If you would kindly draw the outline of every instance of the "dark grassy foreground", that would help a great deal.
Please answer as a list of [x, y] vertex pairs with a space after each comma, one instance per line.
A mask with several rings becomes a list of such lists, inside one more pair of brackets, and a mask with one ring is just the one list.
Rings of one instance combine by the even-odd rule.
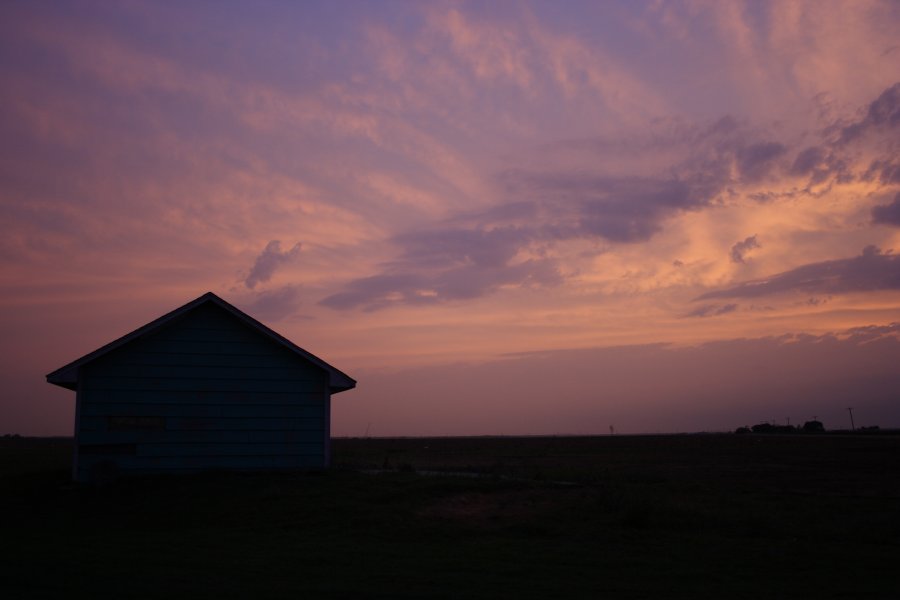
[[[900, 598], [900, 438], [892, 436], [771, 436], [698, 435], [654, 437], [383, 439], [334, 440], [335, 470], [321, 474], [215, 474], [123, 480], [101, 488], [68, 484], [69, 440], [0, 439], [0, 494], [2, 534], [0, 593], [4, 598], [83, 596], [88, 597], [348, 597], [416, 598], [707, 597]], [[423, 475], [427, 471], [465, 471], [485, 474], [481, 477]], [[369, 474], [358, 471], [388, 466], [397, 472]]]

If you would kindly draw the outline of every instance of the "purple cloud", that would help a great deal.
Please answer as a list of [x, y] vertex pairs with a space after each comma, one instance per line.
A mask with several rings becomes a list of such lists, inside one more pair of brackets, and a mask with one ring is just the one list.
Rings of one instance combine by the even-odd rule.
[[502, 227], [489, 230], [475, 229], [443, 229], [401, 234], [393, 240], [405, 248], [400, 262], [412, 262], [419, 266], [433, 266], [438, 267], [462, 264], [471, 264], [488, 267], [497, 267], [505, 265], [513, 258], [520, 247], [528, 242], [533, 236], [531, 232], [522, 228]]
[[730, 254], [732, 262], [744, 264], [745, 260], [745, 255], [753, 249], [760, 248], [761, 246], [757, 240], [757, 236], [754, 235], [734, 244], [731, 249]]
[[786, 153], [787, 149], [783, 144], [776, 142], [766, 142], [753, 144], [739, 148], [736, 153], [737, 163], [743, 179], [751, 181], [759, 180], [766, 176], [776, 164], [778, 159]]
[[733, 312], [738, 309], [738, 304], [730, 304], [722, 305], [710, 304], [701, 306], [685, 315], [687, 317], [708, 317], [719, 316]]
[[[398, 259], [387, 264], [382, 273], [350, 282], [345, 289], [322, 300], [320, 304], [338, 309], [364, 308], [372, 310], [395, 304], [418, 304], [475, 298], [492, 293], [502, 286], [547, 287], [562, 284], [562, 277], [554, 259], [534, 258], [523, 261], [514, 260], [521, 250], [550, 245], [559, 241], [582, 238], [602, 238], [612, 242], [631, 243], [648, 240], [661, 226], [660, 221], [670, 214], [704, 205], [707, 199], [692, 195], [690, 185], [677, 180], [656, 180], [648, 178], [613, 178], [561, 173], [538, 174], [518, 171], [506, 174], [507, 190], [525, 198], [482, 213], [453, 220], [458, 226], [400, 234], [392, 239], [402, 250]], [[486, 223], [505, 223], [487, 228]]]
[[301, 243], [296, 243], [290, 250], [282, 252], [279, 240], [272, 240], [267, 245], [263, 251], [257, 258], [247, 277], [245, 278], [244, 283], [247, 288], [252, 289], [259, 283], [269, 281], [277, 269], [283, 264], [295, 259], [299, 256], [301, 249]]
[[664, 219], [680, 211], [696, 209], [708, 204], [710, 198], [707, 190], [697, 189], [688, 182], [676, 178], [622, 177], [596, 176], [582, 173], [554, 172], [530, 172], [518, 170], [505, 172], [501, 178], [509, 195], [524, 196], [532, 200], [550, 226], [543, 229], [542, 235], [555, 239], [586, 238], [601, 238], [618, 243], [645, 242], [660, 230]]
[[871, 211], [873, 223], [889, 225], [900, 227], [900, 191], [895, 196], [893, 201], [889, 204], [876, 206]]
[[896, 162], [890, 159], [884, 160], [876, 160], [871, 163], [867, 171], [863, 174], [862, 178], [867, 181], [871, 181], [876, 180], [883, 185], [889, 185], [900, 184], [900, 162]]
[[811, 294], [837, 294], [855, 292], [881, 290], [900, 290], [900, 256], [882, 252], [876, 246], [867, 246], [859, 257], [813, 263], [763, 279], [745, 282], [731, 288], [709, 292], [700, 296], [696, 300], [720, 298], [752, 298], [787, 292], [801, 292]]
[[550, 259], [532, 259], [521, 263], [489, 266], [474, 264], [462, 265], [447, 269], [421, 269], [414, 265], [407, 265], [407, 270], [394, 273], [385, 273], [358, 279], [349, 283], [344, 291], [326, 297], [319, 304], [336, 309], [362, 308], [366, 310], [375, 310], [393, 305], [433, 304], [447, 301], [477, 298], [493, 292], [502, 285], [525, 287], [546, 287], [558, 285], [562, 280], [555, 261]]
[[827, 154], [823, 147], [816, 146], [812, 146], [806, 148], [797, 155], [790, 170], [792, 174], [803, 175], [807, 175], [811, 173], [822, 165], [826, 158]]
[[879, 97], [870, 104], [865, 116], [859, 121], [843, 128], [841, 132], [840, 141], [846, 143], [854, 140], [864, 135], [873, 129], [878, 130], [891, 129], [900, 127], [900, 83], [896, 83], [884, 91]]
[[895, 145], [889, 141], [879, 147], [882, 156], [872, 161], [866, 172], [854, 172], [851, 166], [854, 161], [847, 153], [847, 146], [866, 136], [894, 136], [893, 130], [900, 126], [900, 83], [896, 83], [883, 91], [867, 108], [865, 114], [857, 120], [848, 124], [837, 122], [825, 128], [823, 135], [838, 134], [834, 139], [823, 139], [820, 144], [809, 146], [797, 153], [789, 170], [794, 175], [809, 176], [811, 184], [820, 184], [832, 176], [840, 183], [848, 183], [859, 178], [868, 181], [878, 181], [884, 185], [900, 183], [900, 165]]

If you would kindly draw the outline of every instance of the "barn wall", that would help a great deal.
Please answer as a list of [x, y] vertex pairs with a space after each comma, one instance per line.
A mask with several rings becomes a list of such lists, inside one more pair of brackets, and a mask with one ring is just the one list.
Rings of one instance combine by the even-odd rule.
[[329, 394], [327, 372], [253, 330], [214, 304], [199, 307], [149, 336], [133, 341], [84, 367], [79, 379], [77, 450], [77, 479], [85, 481], [103, 470], [136, 472], [187, 471], [210, 469], [320, 468], [327, 465]]

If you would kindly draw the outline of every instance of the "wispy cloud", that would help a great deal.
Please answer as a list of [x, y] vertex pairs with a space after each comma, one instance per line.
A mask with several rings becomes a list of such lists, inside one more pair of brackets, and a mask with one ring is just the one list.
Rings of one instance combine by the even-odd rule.
[[724, 315], [735, 311], [739, 308], [737, 304], [732, 303], [723, 305], [711, 304], [701, 306], [687, 313], [686, 317], [710, 317]]

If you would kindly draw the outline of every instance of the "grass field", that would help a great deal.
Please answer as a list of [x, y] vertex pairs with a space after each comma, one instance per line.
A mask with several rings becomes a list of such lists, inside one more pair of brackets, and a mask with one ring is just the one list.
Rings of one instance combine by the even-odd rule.
[[5, 598], [54, 598], [72, 594], [124, 598], [184, 597], [459, 598], [659, 597], [748, 598], [900, 598], [900, 438], [893, 436], [821, 436], [687, 435], [680, 436], [391, 439], [337, 439], [333, 448], [335, 469], [319, 474], [212, 474], [124, 479], [100, 488], [69, 483], [70, 439], [0, 439], [0, 502], [3, 512], [0, 591]]

